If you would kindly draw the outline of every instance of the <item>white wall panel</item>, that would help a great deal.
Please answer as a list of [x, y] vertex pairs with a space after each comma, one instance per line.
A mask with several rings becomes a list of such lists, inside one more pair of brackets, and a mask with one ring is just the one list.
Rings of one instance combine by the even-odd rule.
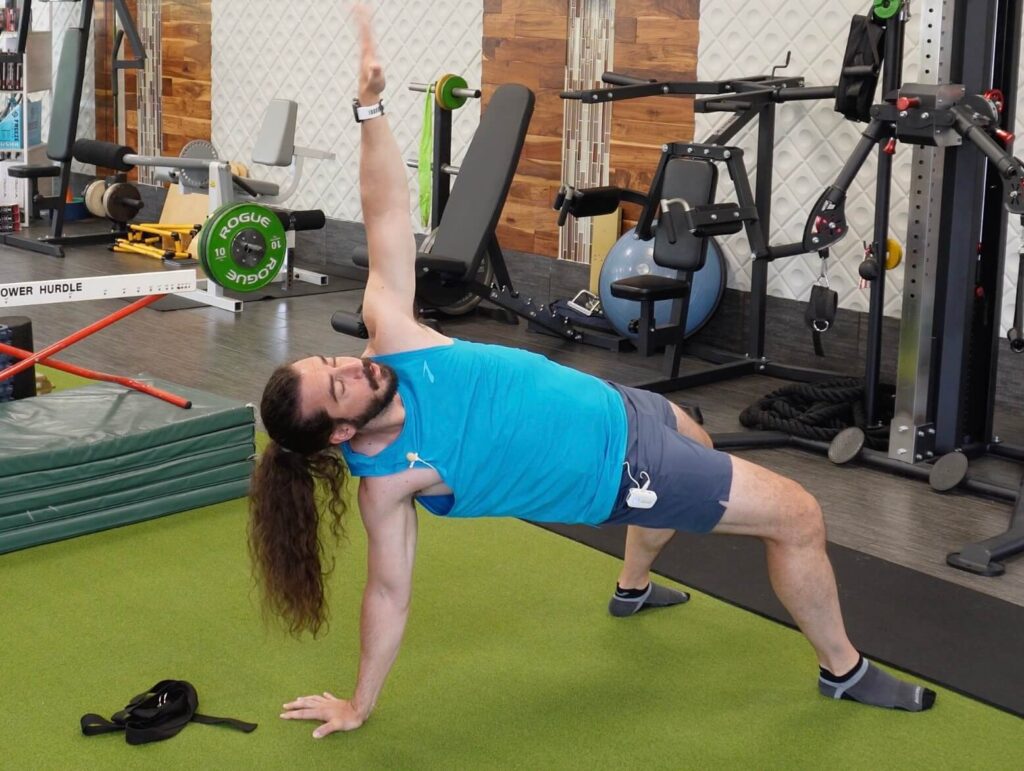
[[[302, 187], [290, 203], [297, 208], [323, 208], [328, 216], [346, 220], [361, 220], [358, 189], [359, 128], [352, 119], [351, 102], [356, 95], [358, 47], [349, 4], [335, 0], [298, 0], [286, 3], [263, 0], [214, 0], [212, 7], [212, 135], [220, 156], [249, 161], [264, 109], [271, 98], [288, 98], [299, 102], [296, 144], [335, 151], [336, 161], [307, 162]], [[464, 76], [471, 86], [479, 85], [481, 76], [482, 2], [407, 0], [375, 3], [374, 28], [388, 83], [384, 99], [389, 119], [406, 158], [417, 156], [423, 115], [424, 94], [407, 91], [408, 82], [428, 82], [450, 71]], [[472, 100], [453, 115], [453, 163], [458, 163], [479, 121], [479, 101]], [[253, 167], [253, 176], [281, 180], [286, 171]], [[414, 170], [410, 170], [410, 205], [413, 209], [417, 195]]]

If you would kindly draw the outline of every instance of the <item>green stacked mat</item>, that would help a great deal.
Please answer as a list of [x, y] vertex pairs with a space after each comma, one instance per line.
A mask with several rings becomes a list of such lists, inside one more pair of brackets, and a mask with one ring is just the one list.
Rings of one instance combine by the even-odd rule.
[[100, 383], [0, 405], [0, 553], [174, 513], [244, 496], [248, 493], [254, 446], [254, 412], [251, 406], [174, 384], [151, 380], [157, 386], [193, 401], [188, 411], [114, 384]]

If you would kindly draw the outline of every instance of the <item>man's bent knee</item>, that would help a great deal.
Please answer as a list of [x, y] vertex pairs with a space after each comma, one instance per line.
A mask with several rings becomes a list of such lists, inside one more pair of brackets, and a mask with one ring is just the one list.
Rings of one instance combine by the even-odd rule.
[[804, 544], [824, 540], [824, 526], [821, 509], [816, 500], [797, 482], [736, 456], [731, 456], [733, 467], [733, 479], [724, 514], [714, 532], [756, 536], [787, 544]]
[[791, 545], [802, 546], [808, 546], [817, 543], [823, 544], [825, 540], [825, 526], [822, 510], [816, 499], [800, 485], [795, 482], [790, 482], [793, 486], [792, 505], [788, 512], [783, 515], [779, 530], [779, 540]]

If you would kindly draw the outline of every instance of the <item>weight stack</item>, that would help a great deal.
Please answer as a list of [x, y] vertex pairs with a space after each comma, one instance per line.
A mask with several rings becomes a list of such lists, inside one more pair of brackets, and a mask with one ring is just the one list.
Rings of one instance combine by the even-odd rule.
[[[0, 317], [0, 342], [27, 351], [33, 351], [33, 344], [31, 320], [24, 316]], [[35, 367], [31, 367], [11, 379], [0, 381], [0, 402], [9, 401], [36, 396]], [[0, 371], [19, 361], [0, 352]]]

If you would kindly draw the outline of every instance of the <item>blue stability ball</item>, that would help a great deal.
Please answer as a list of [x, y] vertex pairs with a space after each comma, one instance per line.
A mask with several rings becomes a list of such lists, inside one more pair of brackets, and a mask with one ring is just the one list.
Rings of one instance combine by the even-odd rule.
[[[605, 316], [618, 333], [634, 340], [638, 335], [629, 329], [631, 321], [640, 317], [640, 302], [612, 297], [610, 285], [615, 281], [632, 276], [653, 274], [672, 278], [677, 275], [674, 269], [658, 266], [653, 259], [654, 239], [642, 241], [634, 237], [635, 229], [630, 229], [615, 244], [606, 257], [599, 276], [599, 294]], [[724, 260], [721, 249], [715, 240], [710, 238], [704, 267], [694, 275], [686, 326], [686, 336], [692, 335], [707, 323], [720, 302], [726, 283]], [[672, 300], [655, 302], [655, 316], [658, 327], [670, 323]]]

